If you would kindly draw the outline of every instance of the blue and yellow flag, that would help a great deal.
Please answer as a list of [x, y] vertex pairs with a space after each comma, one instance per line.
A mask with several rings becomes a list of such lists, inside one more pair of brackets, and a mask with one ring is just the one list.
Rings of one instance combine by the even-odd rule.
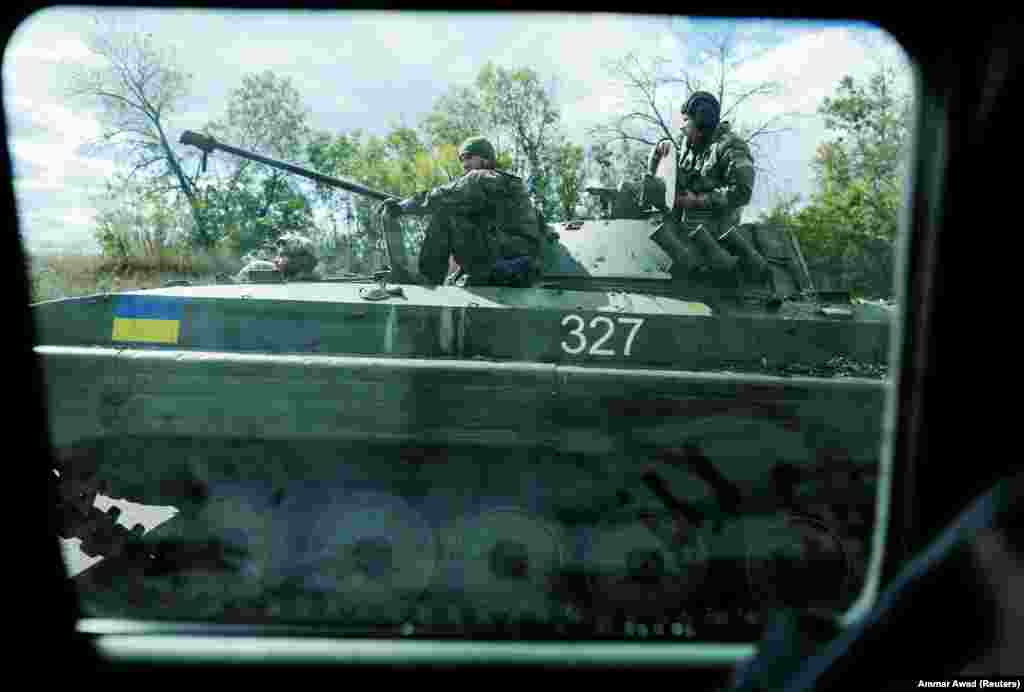
[[113, 342], [138, 342], [168, 344], [177, 344], [179, 340], [184, 309], [184, 302], [177, 298], [149, 296], [128, 295], [117, 297], [114, 308], [112, 338]]

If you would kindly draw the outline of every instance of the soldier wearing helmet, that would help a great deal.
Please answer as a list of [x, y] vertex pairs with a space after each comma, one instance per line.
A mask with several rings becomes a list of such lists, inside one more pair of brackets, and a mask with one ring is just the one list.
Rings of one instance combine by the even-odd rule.
[[[459, 154], [465, 174], [453, 182], [402, 200], [389, 200], [381, 206], [390, 214], [432, 215], [419, 259], [419, 272], [432, 284], [453, 283], [460, 285], [527, 285], [540, 273], [541, 229], [528, 191], [521, 178], [495, 168], [496, 154], [493, 145], [484, 137], [471, 137], [463, 143]], [[454, 258], [459, 268], [446, 279], [450, 256]]]
[[293, 280], [317, 280], [315, 272], [318, 261], [313, 240], [297, 232], [287, 232], [275, 240], [266, 242], [259, 250], [247, 256], [249, 260], [246, 265], [235, 277], [236, 281], [246, 283], [251, 282]]
[[315, 276], [314, 271], [318, 263], [312, 239], [298, 233], [290, 232], [281, 236], [275, 244], [277, 251], [273, 261], [278, 270], [288, 279], [309, 279]]
[[[699, 91], [692, 94], [681, 108], [682, 120], [680, 130], [682, 137], [677, 165], [675, 208], [684, 210], [684, 222], [687, 232], [702, 224], [716, 239], [741, 221], [741, 210], [751, 199], [755, 178], [753, 159], [748, 145], [732, 131], [729, 122], [720, 122], [720, 104], [711, 93]], [[661, 158], [669, 151], [668, 140], [664, 140], [655, 147], [649, 159], [649, 172], [653, 175]]]

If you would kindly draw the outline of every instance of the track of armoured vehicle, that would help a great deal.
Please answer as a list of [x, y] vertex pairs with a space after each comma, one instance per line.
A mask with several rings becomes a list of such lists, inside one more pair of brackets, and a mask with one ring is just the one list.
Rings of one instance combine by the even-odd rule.
[[[88, 615], [278, 622], [319, 618], [364, 632], [545, 636], [751, 639], [766, 608], [782, 604], [835, 612], [849, 606], [861, 586], [873, 523], [889, 335], [888, 311], [838, 293], [814, 292], [796, 240], [786, 229], [746, 224], [715, 240], [686, 225], [660, 204], [644, 209], [621, 189], [590, 189], [604, 201], [603, 216], [551, 225], [543, 275], [532, 288], [432, 286], [394, 283], [386, 270], [375, 277], [288, 281], [273, 272], [231, 285], [180, 286], [52, 301], [33, 305], [56, 449], [64, 538], [80, 537], [83, 551], [106, 558], [75, 577]], [[97, 496], [178, 509], [175, 518], [148, 532], [117, 525], [118, 512], [93, 506]], [[191, 132], [182, 139], [209, 152], [218, 148], [382, 200], [388, 195], [244, 152]], [[382, 220], [395, 277], [409, 274], [397, 220]]]

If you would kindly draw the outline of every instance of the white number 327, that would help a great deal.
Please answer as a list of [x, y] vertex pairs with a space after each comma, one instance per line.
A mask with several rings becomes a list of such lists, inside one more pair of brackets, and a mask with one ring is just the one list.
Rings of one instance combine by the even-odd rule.
[[614, 347], [618, 340], [615, 339], [616, 325], [625, 325], [629, 327], [622, 353], [625, 357], [631, 356], [633, 341], [644, 322], [643, 318], [622, 317], [612, 318], [600, 315], [595, 317], [587, 324], [582, 316], [575, 314], [569, 314], [564, 317], [561, 323], [563, 327], [570, 327], [567, 339], [560, 342], [563, 351], [571, 355], [578, 355], [586, 351], [589, 355], [606, 356], [618, 355]]

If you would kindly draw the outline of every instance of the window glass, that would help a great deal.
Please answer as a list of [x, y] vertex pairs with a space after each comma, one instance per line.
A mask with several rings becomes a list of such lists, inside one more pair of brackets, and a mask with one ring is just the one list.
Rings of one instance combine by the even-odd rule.
[[768, 611], [784, 606], [841, 615], [868, 592], [892, 370], [888, 355], [901, 310], [895, 294], [914, 101], [912, 65], [889, 35], [867, 24], [602, 15], [60, 9], [33, 14], [18, 30], [3, 53], [3, 100], [22, 240], [29, 253], [37, 352], [45, 370], [65, 557], [87, 616], [259, 623], [327, 623], [361, 635], [756, 641]]

